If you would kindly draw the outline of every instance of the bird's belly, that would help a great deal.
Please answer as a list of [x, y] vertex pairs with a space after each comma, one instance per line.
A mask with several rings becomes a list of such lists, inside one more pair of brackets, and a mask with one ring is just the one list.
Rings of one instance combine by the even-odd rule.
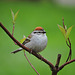
[[37, 38], [34, 40], [30, 42], [25, 45], [27, 47], [33, 51], [35, 51], [37, 53], [43, 50], [44, 50], [45, 46], [46, 48], [47, 42], [47, 37], [45, 38]]

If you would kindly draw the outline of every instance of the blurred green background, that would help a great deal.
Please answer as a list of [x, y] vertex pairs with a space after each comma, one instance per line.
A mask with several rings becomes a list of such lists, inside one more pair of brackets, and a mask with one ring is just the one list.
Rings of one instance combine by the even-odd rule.
[[[17, 18], [15, 26], [14, 36], [19, 42], [23, 37], [24, 34], [26, 37], [33, 31], [35, 27], [40, 26], [44, 28], [46, 30], [48, 38], [48, 43], [46, 49], [43, 51], [39, 53], [47, 59], [54, 64], [56, 63], [57, 56], [58, 54], [62, 54], [60, 65], [62, 65], [66, 60], [68, 56], [69, 50], [65, 42], [65, 40], [62, 34], [57, 25], [57, 24], [62, 25], [62, 17], [64, 17], [65, 22], [65, 26], [66, 24], [68, 28], [73, 25], [74, 25], [74, 26], [71, 32], [70, 37], [72, 45], [72, 59], [75, 58], [75, 26], [75, 7], [73, 6], [64, 6], [66, 5], [61, 6], [61, 4], [57, 4], [52, 2], [53, 1], [34, 1], [36, 2], [29, 1], [31, 2], [25, 1], [15, 1], [1, 2], [0, 0], [0, 21], [11, 33], [13, 28], [11, 14], [10, 8], [11, 9], [14, 11], [15, 14], [18, 10], [20, 10]], [[20, 47], [14, 44], [14, 43], [2, 29], [0, 27], [0, 74], [3, 75], [37, 75], [31, 67], [25, 58], [23, 52], [20, 52], [16, 54], [11, 54], [12, 51]], [[33, 65], [40, 74], [41, 75], [51, 75], [51, 71], [48, 65], [43, 62], [39, 60], [31, 54], [30, 54], [27, 52], [26, 51], [27, 56]], [[73, 63], [68, 65], [57, 74], [59, 75], [74, 75], [75, 73], [75, 63]]]

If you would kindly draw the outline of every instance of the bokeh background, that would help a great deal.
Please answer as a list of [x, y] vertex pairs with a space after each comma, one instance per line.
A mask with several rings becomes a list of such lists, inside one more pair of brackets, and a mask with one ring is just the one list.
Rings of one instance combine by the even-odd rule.
[[[29, 1], [25, 0], [26, 1], [22, 0], [21, 1], [15, 0], [8, 0], [2, 1], [0, 0], [0, 21], [11, 33], [13, 28], [12, 22], [11, 13], [11, 8], [14, 12], [15, 13], [19, 10], [20, 10], [17, 18], [15, 26], [14, 36], [19, 42], [23, 37], [24, 34], [26, 37], [33, 31], [35, 27], [40, 26], [44, 28], [46, 30], [48, 38], [48, 43], [46, 49], [43, 51], [39, 53], [46, 58], [48, 60], [54, 64], [56, 63], [57, 56], [58, 54], [62, 54], [60, 65], [62, 65], [66, 60], [69, 52], [69, 48], [67, 46], [65, 42], [65, 40], [62, 34], [57, 25], [57, 24], [62, 25], [62, 17], [64, 17], [65, 23], [65, 24], [68, 28], [73, 25], [73, 28], [71, 32], [70, 37], [72, 45], [72, 59], [75, 58], [75, 5], [74, 7], [75, 3], [74, 0], [27, 0]], [[3, 75], [37, 75], [31, 67], [25, 58], [24, 55], [23, 51], [20, 52], [16, 54], [11, 54], [12, 51], [20, 47], [14, 44], [14, 43], [2, 29], [0, 27], [0, 74]], [[27, 56], [36, 69], [40, 74], [41, 75], [51, 75], [51, 71], [48, 65], [43, 62], [39, 60], [31, 54], [30, 54], [27, 52], [26, 51]], [[75, 73], [75, 63], [72, 63], [68, 65], [57, 74], [59, 75], [74, 75]]]

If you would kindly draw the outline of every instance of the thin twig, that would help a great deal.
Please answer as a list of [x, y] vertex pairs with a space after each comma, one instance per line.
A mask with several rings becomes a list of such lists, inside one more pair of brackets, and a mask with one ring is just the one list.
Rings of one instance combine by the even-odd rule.
[[67, 32], [66, 27], [65, 29], [64, 18], [62, 18], [63, 24], [63, 26], [65, 30], [65, 32]]
[[70, 46], [67, 41], [66, 39], [66, 43], [69, 48], [70, 48]]
[[75, 62], [75, 59], [73, 59], [65, 63], [59, 67], [59, 70], [64, 69], [62, 68], [69, 64], [73, 62]]
[[14, 32], [15, 25], [13, 24], [12, 36], [13, 36]]
[[69, 38], [68, 39], [70, 46], [71, 48], [71, 42]]
[[64, 20], [64, 18], [62, 18], [63, 24], [64, 29], [65, 29]]
[[24, 50], [24, 55], [28, 62], [37, 74], [40, 75], [30, 62], [26, 55], [25, 51]]
[[[71, 43], [69, 38], [68, 37], [68, 42], [67, 41], [66, 39], [66, 43], [70, 50], [69, 53], [68, 57], [66, 61], [67, 62], [69, 60], [71, 60], [72, 52], [71, 47]], [[68, 43], [69, 42], [69, 45]]]
[[71, 61], [72, 52], [71, 47], [71, 42], [69, 38], [68, 39], [70, 46], [69, 45], [70, 50], [69, 54], [70, 58]]
[[[14, 32], [15, 24], [13, 24], [12, 36], [13, 36]], [[15, 45], [17, 45], [16, 41], [15, 43], [14, 41]]]
[[72, 53], [71, 48], [67, 59], [66, 62], [69, 60], [71, 60], [71, 57]]

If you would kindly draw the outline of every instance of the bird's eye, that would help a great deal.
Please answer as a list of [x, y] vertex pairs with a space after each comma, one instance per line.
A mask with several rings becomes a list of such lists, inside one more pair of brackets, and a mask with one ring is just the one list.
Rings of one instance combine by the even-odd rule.
[[42, 32], [37, 32], [40, 33]]

